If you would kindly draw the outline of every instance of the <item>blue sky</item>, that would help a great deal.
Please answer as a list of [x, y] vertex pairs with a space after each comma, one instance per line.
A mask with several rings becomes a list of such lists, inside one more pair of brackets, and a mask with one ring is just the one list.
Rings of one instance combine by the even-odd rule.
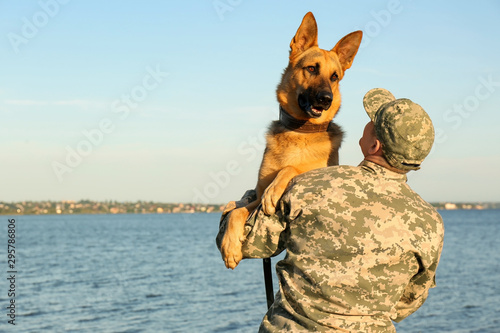
[[306, 12], [313, 11], [319, 27], [319, 46], [330, 50], [345, 34], [360, 29], [364, 31], [364, 40], [352, 67], [341, 82], [343, 105], [335, 121], [347, 132], [340, 154], [341, 164], [356, 165], [363, 159], [357, 142], [368, 119], [361, 106], [364, 93], [373, 87], [383, 87], [392, 91], [396, 97], [407, 97], [422, 105], [432, 118], [437, 132], [435, 147], [419, 171], [409, 173], [409, 184], [428, 201], [500, 201], [500, 129], [500, 63], [500, 3], [496, 1], [364, 1], [249, 1], [245, 0], [169, 1], [77, 1], [59, 0], [19, 1], [10, 0], [0, 2], [0, 103], [1, 201], [36, 200], [104, 200], [224, 203], [237, 198], [247, 189], [254, 188], [263, 148], [263, 132], [270, 121], [277, 119], [278, 109], [275, 88], [287, 63], [289, 43]]

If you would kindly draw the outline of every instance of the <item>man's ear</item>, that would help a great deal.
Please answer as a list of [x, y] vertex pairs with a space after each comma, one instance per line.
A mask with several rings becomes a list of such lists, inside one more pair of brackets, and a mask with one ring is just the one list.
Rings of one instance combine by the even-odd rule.
[[316, 21], [313, 14], [309, 11], [304, 17], [301, 24], [292, 40], [290, 44], [291, 51], [290, 52], [290, 60], [311, 47], [318, 45], [317, 41], [317, 37], [318, 31]]
[[374, 155], [383, 156], [382, 145], [380, 141], [378, 139], [374, 138], [372, 143], [369, 148], [368, 152], [370, 155]]

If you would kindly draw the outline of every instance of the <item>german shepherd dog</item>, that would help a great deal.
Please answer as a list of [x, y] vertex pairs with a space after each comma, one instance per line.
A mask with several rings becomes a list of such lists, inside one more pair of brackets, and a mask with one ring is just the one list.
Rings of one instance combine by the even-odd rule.
[[305, 16], [290, 44], [289, 63], [283, 74], [277, 89], [277, 97], [280, 107], [280, 120], [272, 122], [266, 137], [266, 146], [259, 173], [256, 189], [257, 199], [246, 206], [234, 209], [236, 205], [233, 201], [226, 206], [225, 212], [232, 210], [229, 215], [226, 230], [221, 243], [221, 252], [227, 268], [234, 269], [242, 258], [241, 248], [244, 237], [244, 226], [248, 217], [261, 203], [263, 212], [268, 215], [274, 214], [276, 206], [291, 179], [299, 174], [314, 169], [339, 164], [338, 151], [342, 140], [343, 132], [332, 120], [340, 108], [341, 100], [339, 89], [339, 83], [347, 69], [351, 66], [362, 39], [362, 31], [352, 32], [341, 39], [331, 51], [318, 48], [317, 39], [317, 24], [313, 15], [310, 11]]

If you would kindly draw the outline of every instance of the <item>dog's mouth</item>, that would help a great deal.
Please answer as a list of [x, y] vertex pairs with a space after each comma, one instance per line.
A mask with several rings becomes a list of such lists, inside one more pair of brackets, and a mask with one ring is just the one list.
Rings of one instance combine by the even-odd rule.
[[311, 117], [316, 118], [320, 117], [321, 116], [324, 109], [322, 107], [316, 106], [318, 107], [311, 106], [309, 111], [308, 113]]
[[299, 106], [303, 112], [305, 112], [309, 117], [314, 118], [318, 118], [322, 116], [323, 111], [328, 110], [331, 104], [331, 98], [328, 102], [320, 101], [316, 103], [311, 103], [311, 98], [308, 98], [307, 94], [300, 94], [298, 98], [298, 102]]
[[302, 110], [311, 118], [317, 118], [321, 117], [322, 114], [324, 109], [320, 107], [314, 107], [311, 105], [306, 106], [308, 107], [303, 108], [301, 107]]

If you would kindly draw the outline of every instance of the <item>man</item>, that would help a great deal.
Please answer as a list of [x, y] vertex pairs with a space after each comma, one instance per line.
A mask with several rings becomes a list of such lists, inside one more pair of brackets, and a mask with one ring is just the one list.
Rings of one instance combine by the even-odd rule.
[[[359, 142], [364, 158], [359, 167], [339, 166], [318, 169], [305, 173], [294, 178], [279, 203], [280, 210], [272, 216], [267, 216], [259, 209], [248, 220], [245, 229], [247, 233], [243, 246], [243, 258], [263, 258], [276, 255], [286, 249], [286, 257], [276, 265], [280, 288], [275, 301], [264, 318], [259, 332], [307, 332], [311, 331], [378, 332], [396, 332], [392, 321], [400, 321], [414, 312], [424, 303], [430, 288], [435, 286], [435, 274], [442, 248], [444, 231], [442, 220], [436, 210], [413, 191], [406, 183], [408, 170], [417, 170], [431, 149], [434, 138], [433, 125], [427, 113], [418, 105], [407, 99], [397, 99], [386, 89], [372, 89], [365, 96], [363, 102], [370, 119]], [[222, 237], [225, 225], [222, 221], [218, 241]]]

